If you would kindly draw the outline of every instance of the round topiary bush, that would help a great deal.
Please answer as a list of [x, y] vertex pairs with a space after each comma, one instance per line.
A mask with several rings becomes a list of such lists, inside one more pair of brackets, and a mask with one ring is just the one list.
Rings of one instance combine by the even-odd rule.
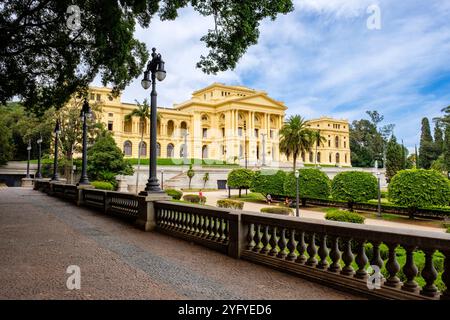
[[175, 189], [166, 189], [165, 191], [167, 195], [171, 196], [173, 198], [171, 199], [180, 200], [183, 194], [183, 192]]
[[330, 220], [344, 222], [363, 224], [365, 219], [364, 217], [356, 213], [344, 210], [334, 209], [330, 209], [332, 210], [328, 210], [325, 216], [325, 219]]
[[204, 204], [206, 201], [206, 197], [204, 196], [200, 197], [199, 195], [193, 194], [187, 194], [183, 196], [183, 200], [193, 203], [199, 204]]
[[263, 170], [257, 171], [254, 174], [250, 189], [253, 192], [257, 192], [262, 194], [265, 196], [270, 193], [273, 196], [281, 196], [285, 195], [284, 190], [284, 182], [286, 178], [286, 173], [282, 170]]
[[396, 204], [406, 206], [411, 209], [409, 210], [412, 217], [415, 210], [420, 207], [439, 206], [449, 205], [450, 201], [450, 181], [438, 172], [433, 170], [417, 169], [399, 171], [392, 179], [388, 187], [388, 196], [390, 201]]
[[222, 200], [217, 200], [217, 206], [221, 208], [229, 208], [237, 210], [242, 210], [244, 205], [244, 202], [242, 201], [227, 199], [220, 199]]
[[269, 213], [286, 215], [290, 215], [293, 213], [293, 209], [286, 207], [265, 207], [260, 209], [260, 212], [265, 213]]
[[239, 189], [239, 196], [241, 196], [241, 189], [249, 189], [253, 180], [253, 178], [254, 172], [248, 169], [233, 169], [228, 175], [227, 179], [227, 183], [228, 187], [232, 188]]
[[332, 181], [331, 186], [331, 193], [333, 198], [337, 200], [347, 201], [349, 208], [352, 212], [354, 203], [367, 201], [376, 198], [378, 194], [378, 185], [377, 178], [369, 172], [350, 171], [345, 172], [341, 172], [336, 175]]
[[[299, 182], [299, 196], [302, 201], [302, 205], [306, 205], [306, 199], [327, 199], [330, 194], [330, 180], [326, 174], [318, 169], [312, 168], [308, 168], [304, 169], [300, 169]], [[287, 174], [284, 184], [284, 191], [285, 195], [292, 197], [296, 197], [296, 179], [294, 173]]]
[[95, 187], [95, 189], [108, 190], [114, 190], [114, 186], [110, 182], [104, 181], [93, 181], [92, 180], [91, 185]]

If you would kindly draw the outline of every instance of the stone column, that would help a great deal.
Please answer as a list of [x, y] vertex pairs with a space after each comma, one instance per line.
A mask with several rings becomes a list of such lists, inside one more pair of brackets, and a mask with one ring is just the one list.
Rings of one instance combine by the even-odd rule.
[[155, 201], [167, 201], [171, 200], [171, 197], [164, 193], [150, 194], [146, 196], [139, 196], [139, 215], [135, 222], [136, 227], [142, 230], [147, 231], [151, 231], [155, 230], [156, 226], [156, 212], [154, 204]]

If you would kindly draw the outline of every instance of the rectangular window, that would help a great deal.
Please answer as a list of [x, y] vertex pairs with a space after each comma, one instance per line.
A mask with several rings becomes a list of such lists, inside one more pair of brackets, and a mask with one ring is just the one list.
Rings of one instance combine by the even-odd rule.
[[203, 135], [203, 138], [207, 138], [207, 128], [203, 128], [203, 133], [202, 131]]
[[113, 117], [113, 113], [108, 113], [108, 115], [109, 117]]
[[222, 128], [222, 137], [225, 137], [225, 128]]
[[96, 95], [96, 100], [99, 101], [100, 101], [101, 95], [99, 94]]
[[96, 94], [92, 93], [90, 95], [90, 100], [95, 100], [95, 95]]
[[271, 128], [270, 133], [270, 138], [273, 138], [274, 134], [274, 132]]
[[257, 139], [259, 135], [259, 129], [254, 129], [254, 134]]
[[241, 137], [243, 132], [243, 128], [241, 127], [239, 127], [238, 130], [238, 136], [240, 136]]
[[108, 121], [108, 129], [109, 131], [113, 131], [113, 121]]

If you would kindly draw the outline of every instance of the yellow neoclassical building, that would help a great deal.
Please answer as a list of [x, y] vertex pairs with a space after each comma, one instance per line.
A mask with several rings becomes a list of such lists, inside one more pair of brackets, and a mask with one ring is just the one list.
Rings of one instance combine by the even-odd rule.
[[[218, 83], [213, 84], [194, 92], [189, 100], [169, 108], [158, 107], [158, 151], [158, 157], [176, 159], [189, 158], [246, 163], [250, 166], [259, 165], [279, 165], [288, 161], [279, 149], [279, 131], [283, 124], [287, 108], [283, 102], [272, 99], [267, 93], [240, 86], [229, 86]], [[109, 88], [90, 87], [89, 99], [102, 105], [102, 121], [113, 134], [118, 145], [123, 151], [126, 157], [137, 158], [140, 138], [139, 119], [125, 120], [125, 116], [136, 108], [135, 104], [121, 102], [121, 97], [111, 98]], [[321, 130], [321, 135], [327, 138], [327, 142], [317, 147], [317, 158], [315, 148], [309, 154], [302, 154], [302, 162], [306, 164], [311, 163], [350, 166], [350, 158], [348, 121], [323, 117], [307, 121], [313, 129]], [[144, 129], [144, 142], [141, 148], [141, 157], [148, 157], [149, 126], [147, 122]]]

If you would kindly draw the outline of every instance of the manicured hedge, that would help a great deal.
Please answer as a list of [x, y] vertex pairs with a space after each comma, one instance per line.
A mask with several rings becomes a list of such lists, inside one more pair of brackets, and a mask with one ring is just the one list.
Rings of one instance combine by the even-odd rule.
[[91, 184], [93, 186], [97, 189], [106, 190], [114, 190], [114, 186], [110, 182], [102, 181], [92, 181]]
[[290, 215], [294, 212], [293, 211], [291, 208], [285, 207], [265, 207], [260, 209], [260, 212], [265, 213], [269, 213], [286, 215]]
[[364, 217], [356, 213], [344, 210], [336, 209], [327, 209], [327, 212], [325, 216], [325, 219], [329, 220], [354, 223], [360, 224], [363, 224], [365, 219]]
[[412, 216], [418, 207], [422, 207], [450, 205], [450, 182], [441, 174], [434, 170], [416, 169], [399, 171], [392, 179], [388, 187], [388, 192], [389, 200], [395, 204], [405, 206], [409, 208]]
[[331, 192], [333, 199], [338, 200], [346, 201], [351, 211], [353, 209], [353, 204], [357, 202], [363, 202], [377, 197], [378, 193], [378, 185], [376, 177], [369, 172], [351, 171], [338, 173], [334, 178], [331, 185]]
[[166, 189], [165, 191], [167, 195], [171, 196], [173, 198], [171, 199], [180, 200], [183, 194], [183, 192], [175, 189]]
[[227, 199], [220, 199], [222, 200], [217, 200], [217, 206], [221, 208], [229, 208], [237, 210], [242, 210], [244, 205], [244, 202], [242, 201]]
[[183, 196], [183, 200], [193, 203], [197, 203], [195, 204], [202, 203], [206, 203], [206, 197], [204, 196], [200, 197], [199, 195], [193, 194], [187, 194]]
[[284, 188], [284, 184], [286, 177], [286, 173], [282, 170], [263, 170], [257, 171], [254, 174], [250, 189], [253, 192], [257, 192], [262, 194], [265, 196], [270, 193], [273, 196], [281, 196], [285, 195]]
[[[305, 200], [308, 198], [319, 198], [327, 199], [330, 194], [330, 180], [327, 175], [323, 172], [317, 169], [313, 168], [308, 168], [304, 169], [299, 169], [299, 196], [302, 200], [303, 205], [305, 205]], [[296, 197], [296, 179], [294, 173], [290, 173], [286, 178], [284, 185], [284, 190], [286, 196]]]

